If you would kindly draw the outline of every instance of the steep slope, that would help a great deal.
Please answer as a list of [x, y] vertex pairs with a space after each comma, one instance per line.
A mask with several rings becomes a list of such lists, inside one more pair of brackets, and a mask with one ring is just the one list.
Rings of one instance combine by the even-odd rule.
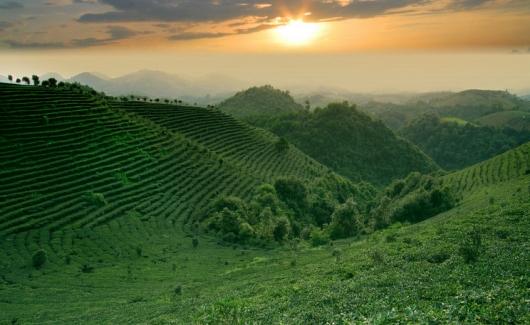
[[454, 170], [463, 168], [485, 160], [517, 146], [530, 140], [530, 131], [519, 131], [509, 128], [497, 129], [490, 127], [481, 127], [460, 121], [454, 122], [454, 119], [439, 118], [437, 115], [426, 115], [419, 118], [400, 130], [399, 134], [413, 143], [417, 145], [420, 149], [431, 157], [443, 168], [449, 170]]
[[68, 228], [90, 227], [107, 224], [113, 220], [131, 216], [138, 218], [155, 219], [172, 223], [189, 218], [221, 195], [238, 195], [245, 197], [253, 186], [280, 176], [295, 176], [303, 179], [326, 173], [327, 169], [293, 148], [281, 153], [275, 150], [275, 137], [263, 131], [257, 131], [220, 113], [206, 110], [181, 108], [181, 118], [189, 128], [184, 130], [164, 128], [150, 121], [116, 108], [109, 108], [100, 99], [66, 90], [16, 86], [1, 84], [0, 89], [2, 100], [1, 138], [0, 233], [10, 234], [41, 229], [52, 232]]
[[364, 180], [380, 186], [385, 185], [395, 179], [402, 178], [411, 172], [416, 171], [428, 173], [439, 169], [434, 162], [408, 141], [398, 138], [386, 127], [380, 122], [373, 120], [365, 114], [346, 104], [331, 104], [326, 108], [317, 110], [313, 112], [304, 112], [272, 118], [255, 119], [250, 122], [258, 126], [266, 128], [294, 144], [304, 152], [318, 161], [328, 166], [338, 173], [356, 181]]
[[459, 192], [467, 195], [480, 188], [497, 185], [501, 183], [519, 179], [523, 177], [529, 178], [530, 172], [530, 141], [520, 146], [488, 160], [474, 165], [459, 171], [450, 174], [444, 177], [444, 182], [454, 188]]
[[299, 104], [295, 102], [288, 92], [279, 90], [268, 85], [260, 87], [253, 87], [243, 91], [239, 92], [232, 97], [227, 99], [219, 104], [218, 108], [224, 112], [239, 118], [246, 118], [256, 116], [274, 116], [302, 111], [303, 107]]

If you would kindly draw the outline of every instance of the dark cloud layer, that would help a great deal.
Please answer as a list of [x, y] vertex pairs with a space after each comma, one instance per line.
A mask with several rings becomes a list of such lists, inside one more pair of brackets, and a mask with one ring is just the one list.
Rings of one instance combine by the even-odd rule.
[[[349, 4], [341, 5], [342, 1], [322, 0], [250, 0], [246, 1], [236, 0], [213, 1], [209, 0], [97, 0], [102, 4], [111, 6], [116, 10], [103, 13], [86, 14], [80, 17], [80, 22], [109, 22], [142, 21], [205, 22], [216, 22], [252, 16], [282, 17], [286, 15], [297, 15], [311, 12], [311, 19], [326, 19], [340, 17], [345, 19], [359, 17], [371, 17], [384, 14], [392, 10], [397, 10], [412, 5], [422, 5], [433, 0], [353, 0]], [[465, 2], [484, 2], [488, 0], [468, 0]]]
[[0, 9], [6, 10], [23, 8], [24, 7], [21, 3], [14, 1], [9, 1], [5, 2], [0, 2]]
[[105, 30], [109, 37], [103, 38], [91, 38], [75, 39], [70, 42], [22, 42], [15, 40], [6, 40], [3, 42], [12, 48], [21, 49], [50, 49], [73, 48], [80, 48], [113, 44], [118, 41], [130, 38], [136, 36], [138, 33], [125, 27], [119, 26], [110, 26]]

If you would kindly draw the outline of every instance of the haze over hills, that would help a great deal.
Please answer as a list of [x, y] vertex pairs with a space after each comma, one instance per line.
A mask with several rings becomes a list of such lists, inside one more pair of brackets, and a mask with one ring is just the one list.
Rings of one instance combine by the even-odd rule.
[[55, 73], [50, 73], [40, 76], [44, 80], [52, 77], [60, 81], [78, 82], [113, 96], [125, 96], [130, 95], [147, 96], [155, 98], [168, 98], [172, 99], [177, 98], [189, 103], [196, 103], [202, 105], [207, 105], [216, 103], [231, 95], [244, 86], [243, 82], [229, 77], [215, 74], [194, 78], [184, 78], [180, 76], [159, 71], [147, 70], [142, 70], [117, 77], [111, 78], [99, 73], [91, 72], [84, 72], [71, 77], [67, 78]]

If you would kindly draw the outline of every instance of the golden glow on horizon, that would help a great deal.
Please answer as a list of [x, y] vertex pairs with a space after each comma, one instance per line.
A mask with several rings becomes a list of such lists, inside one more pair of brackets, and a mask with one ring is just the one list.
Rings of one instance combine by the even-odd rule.
[[312, 42], [318, 35], [320, 31], [320, 26], [314, 23], [306, 23], [301, 20], [292, 20], [285, 25], [280, 26], [276, 28], [276, 33], [278, 37], [284, 44], [294, 46], [299, 46], [306, 45]]

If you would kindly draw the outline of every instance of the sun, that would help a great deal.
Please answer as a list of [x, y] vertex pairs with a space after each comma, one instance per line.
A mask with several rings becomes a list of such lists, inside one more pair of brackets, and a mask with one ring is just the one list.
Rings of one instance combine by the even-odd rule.
[[320, 29], [318, 25], [313, 23], [306, 23], [301, 20], [292, 20], [285, 25], [280, 26], [276, 28], [276, 32], [279, 39], [284, 43], [288, 45], [297, 46], [307, 45], [317, 37]]

